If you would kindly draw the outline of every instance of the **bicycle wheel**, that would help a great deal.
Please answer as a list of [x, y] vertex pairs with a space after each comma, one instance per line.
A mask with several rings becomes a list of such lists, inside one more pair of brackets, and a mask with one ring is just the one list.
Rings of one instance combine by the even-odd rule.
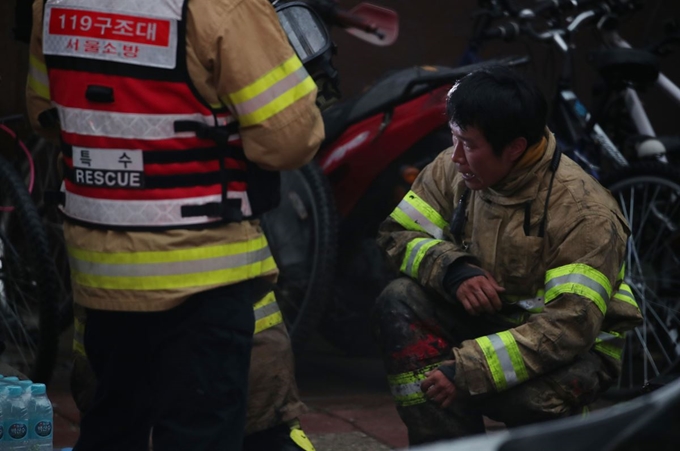
[[623, 361], [623, 369], [617, 389], [634, 391], [646, 386], [651, 382], [660, 383], [667, 377], [675, 377], [672, 373], [680, 360], [680, 173], [669, 166], [656, 162], [646, 162], [632, 165], [619, 173], [613, 174], [603, 183], [618, 201], [632, 231], [628, 242], [625, 281], [632, 288], [644, 319], [643, 324], [628, 334]]
[[48, 241], [39, 216], [20, 177], [8, 161], [0, 156], [0, 207], [13, 206], [11, 210], [4, 208], [0, 210], [0, 336], [2, 351], [0, 360], [27, 375], [34, 381], [48, 382], [55, 364], [58, 345], [58, 337], [56, 320], [56, 304], [53, 299], [56, 286], [56, 270], [50, 258]]
[[310, 334], [314, 332], [323, 313], [324, 307], [332, 292], [337, 250], [337, 219], [332, 194], [322, 169], [314, 161], [301, 169], [283, 172], [281, 176], [281, 203], [277, 208], [263, 215], [262, 226], [280, 272], [279, 279], [275, 291], [292, 343], [294, 351], [298, 353], [302, 351]]

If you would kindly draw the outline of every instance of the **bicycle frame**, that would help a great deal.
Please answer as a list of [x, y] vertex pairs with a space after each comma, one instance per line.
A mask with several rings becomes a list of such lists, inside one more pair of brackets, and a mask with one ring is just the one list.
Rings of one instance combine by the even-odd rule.
[[[550, 32], [545, 37], [551, 40], [564, 56], [562, 70], [558, 83], [558, 91], [554, 100], [554, 107], [552, 121], [558, 120], [569, 134], [569, 138], [573, 147], [566, 150], [571, 152], [575, 160], [591, 173], [594, 177], [599, 178], [600, 174], [600, 168], [593, 155], [589, 155], [583, 150], [582, 145], [586, 134], [602, 151], [603, 155], [607, 157], [618, 167], [627, 167], [629, 162], [582, 103], [572, 89], [573, 83], [573, 67], [571, 57], [571, 45], [563, 38], [561, 33], [555, 32]], [[567, 37], [578, 27], [580, 21], [576, 18], [567, 29]], [[576, 131], [574, 121], [578, 122], [582, 132]]]
[[[632, 121], [635, 126], [638, 133], [642, 135], [657, 137], [657, 136], [640, 99], [635, 89], [628, 87], [625, 92], [625, 101]], [[680, 105], [680, 88], [660, 72], [655, 84]], [[606, 45], [613, 48], [633, 48], [630, 44], [622, 38], [616, 30], [604, 30], [600, 28], [602, 36]]]

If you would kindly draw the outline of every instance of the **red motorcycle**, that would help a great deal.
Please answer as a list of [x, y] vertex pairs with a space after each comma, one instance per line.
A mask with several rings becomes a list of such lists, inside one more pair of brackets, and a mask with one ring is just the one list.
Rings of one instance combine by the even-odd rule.
[[319, 87], [319, 104], [323, 114], [326, 137], [314, 161], [299, 170], [284, 172], [281, 178], [281, 205], [263, 217], [262, 223], [281, 273], [277, 288], [277, 297], [296, 351], [300, 351], [317, 328], [328, 341], [351, 354], [364, 354], [372, 350], [368, 317], [374, 299], [394, 275], [387, 267], [374, 241], [378, 227], [404, 196], [420, 170], [440, 152], [452, 144], [445, 112], [445, 97], [454, 82], [481, 65], [521, 63], [524, 59], [509, 58], [454, 68], [423, 66], [390, 71], [359, 96], [340, 100], [336, 72], [332, 65], [333, 46], [328, 33], [329, 26], [339, 26], [355, 36], [375, 45], [389, 45], [397, 39], [398, 17], [395, 11], [364, 3], [349, 11], [341, 10], [335, 2], [326, 0], [309, 0], [285, 3], [273, 2], [291, 43]]

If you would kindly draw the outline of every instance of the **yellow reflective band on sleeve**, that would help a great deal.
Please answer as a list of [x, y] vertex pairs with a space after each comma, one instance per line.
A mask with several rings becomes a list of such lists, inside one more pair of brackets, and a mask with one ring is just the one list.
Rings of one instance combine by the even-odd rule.
[[297, 55], [293, 55], [291, 58], [248, 86], [228, 96], [228, 103], [232, 105], [236, 112], [241, 126], [248, 126], [260, 123], [289, 106], [315, 89], [316, 85], [303, 66]]
[[479, 345], [487, 361], [491, 374], [493, 380], [497, 390], [501, 391], [516, 385], [528, 379], [528, 373], [518, 346], [514, 337], [508, 330], [500, 333], [477, 338], [476, 341]]
[[601, 332], [597, 338], [594, 347], [595, 350], [601, 353], [617, 360], [621, 360], [625, 343], [625, 339], [623, 334], [613, 331], [608, 332]]
[[279, 324], [283, 322], [282, 314], [277, 304], [274, 292], [272, 291], [267, 294], [263, 299], [254, 304], [255, 322], [255, 326], [254, 335]]
[[638, 310], [640, 310], [630, 286], [624, 283], [621, 283], [620, 288], [613, 294], [613, 299], [621, 301], [629, 304], [633, 306]]
[[68, 248], [71, 265], [71, 273], [74, 283], [90, 287], [108, 289], [149, 290], [175, 289], [195, 287], [207, 287], [224, 285], [254, 278], [275, 270], [276, 265], [263, 235], [251, 240], [221, 245], [170, 251], [118, 253], [109, 253], [89, 251], [72, 247]]
[[30, 54], [29, 61], [29, 71], [27, 81], [30, 88], [41, 97], [47, 100], [51, 100], [49, 88], [49, 80], [46, 66], [34, 56]]
[[620, 271], [617, 277], [617, 280], [624, 280], [625, 274], [625, 262], [622, 266]]
[[576, 294], [587, 298], [594, 302], [604, 316], [607, 309], [607, 302], [610, 298], [612, 289], [609, 280], [599, 271], [585, 264], [578, 263], [567, 265], [549, 270], [546, 274], [546, 288], [545, 302], [546, 304], [554, 300], [561, 294]]
[[413, 278], [417, 278], [419, 267], [423, 258], [429, 249], [439, 243], [443, 242], [442, 240], [423, 238], [417, 238], [410, 241], [407, 245], [403, 261], [400, 270], [405, 274]]
[[422, 368], [415, 371], [393, 375], [388, 375], [388, 384], [392, 394], [396, 402], [399, 406], [408, 406], [425, 403], [426, 399], [420, 387], [421, 382], [426, 378], [425, 373], [438, 368], [439, 364], [434, 364]]
[[392, 213], [390, 216], [407, 230], [426, 232], [435, 238], [440, 239], [443, 237], [443, 229], [447, 227], [448, 223], [444, 220], [438, 212], [412, 191], [409, 191]]

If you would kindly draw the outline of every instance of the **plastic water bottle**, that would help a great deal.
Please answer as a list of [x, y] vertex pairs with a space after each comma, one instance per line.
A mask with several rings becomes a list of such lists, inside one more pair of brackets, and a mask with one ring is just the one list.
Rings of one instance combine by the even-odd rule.
[[3, 450], [12, 451], [28, 451], [28, 410], [22, 392], [22, 388], [18, 386], [10, 386], [8, 396], [4, 401], [2, 406], [4, 430], [3, 439]]
[[37, 383], [31, 386], [31, 397], [28, 405], [29, 439], [30, 451], [52, 451], [53, 441], [53, 410], [52, 405], [46, 394], [46, 385]]

